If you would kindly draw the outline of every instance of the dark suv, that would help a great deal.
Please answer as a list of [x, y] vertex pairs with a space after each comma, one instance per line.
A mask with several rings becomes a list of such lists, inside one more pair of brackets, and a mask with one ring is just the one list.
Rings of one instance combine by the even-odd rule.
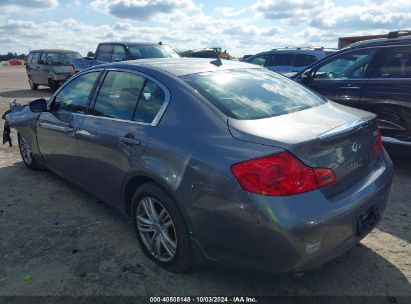
[[388, 34], [386, 38], [362, 41], [353, 44], [344, 49], [332, 54], [313, 64], [294, 76], [293, 79], [304, 84], [327, 98], [339, 103], [377, 113], [379, 123], [385, 142], [411, 144], [411, 36], [399, 36], [405, 31], [396, 31]]

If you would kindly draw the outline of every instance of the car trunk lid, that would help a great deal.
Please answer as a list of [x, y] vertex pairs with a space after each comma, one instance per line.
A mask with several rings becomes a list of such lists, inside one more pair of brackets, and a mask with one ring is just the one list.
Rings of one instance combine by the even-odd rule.
[[237, 139], [260, 144], [269, 145], [282, 148], [290, 152], [307, 165], [312, 167], [325, 168], [332, 168], [337, 178], [336, 182], [323, 188], [323, 192], [328, 196], [334, 195], [343, 191], [358, 181], [371, 171], [376, 161], [372, 154], [378, 133], [376, 118], [374, 114], [336, 104], [332, 102], [328, 102], [322, 105], [298, 112], [264, 119], [252, 120], [237, 120], [229, 118], [228, 123], [231, 134]]

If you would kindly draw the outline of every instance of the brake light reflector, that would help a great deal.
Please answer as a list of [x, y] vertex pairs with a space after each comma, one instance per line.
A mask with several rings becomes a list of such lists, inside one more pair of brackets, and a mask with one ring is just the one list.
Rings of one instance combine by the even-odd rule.
[[377, 137], [373, 150], [373, 157], [375, 157], [379, 155], [382, 150], [383, 146], [381, 132], [379, 128], [378, 129]]
[[314, 168], [307, 166], [291, 154], [286, 151], [281, 153], [272, 155], [235, 164], [231, 168], [232, 173], [245, 191], [265, 195], [272, 195], [280, 196], [297, 194], [307, 192], [330, 184], [336, 182], [336, 177], [334, 173], [331, 169], [323, 168]]
[[319, 187], [323, 187], [330, 184], [334, 183], [336, 181], [336, 177], [335, 174], [332, 169], [324, 168], [313, 168], [314, 171], [316, 176], [317, 182]]

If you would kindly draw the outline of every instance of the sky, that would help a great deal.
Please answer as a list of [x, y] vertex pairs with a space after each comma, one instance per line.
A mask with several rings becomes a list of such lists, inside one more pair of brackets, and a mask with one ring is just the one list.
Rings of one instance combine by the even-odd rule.
[[331, 0], [151, 0], [97, 0], [91, 1], [77, 0], [73, 1], [59, 0], [0, 0], [0, 55], [9, 52], [28, 53], [30, 49], [49, 48], [61, 48], [75, 50], [85, 56], [88, 51], [94, 51], [99, 42], [114, 41], [139, 41], [162, 42], [176, 49], [183, 50], [210, 47], [221, 47], [236, 57], [281, 47], [315, 46], [338, 47], [338, 37], [374, 34], [385, 34], [392, 30], [411, 29], [411, 0], [347, 0], [343, 1]]

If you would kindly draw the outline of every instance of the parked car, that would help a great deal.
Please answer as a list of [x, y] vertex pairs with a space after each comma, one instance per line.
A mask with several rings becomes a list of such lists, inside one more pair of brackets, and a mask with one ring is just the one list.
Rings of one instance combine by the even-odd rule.
[[47, 49], [40, 50], [36, 50], [30, 51], [26, 66], [26, 70], [31, 90], [37, 90], [39, 85], [48, 86], [53, 92], [70, 77], [74, 74], [72, 62], [74, 59], [81, 58], [81, 55], [77, 52], [69, 50]]
[[334, 49], [326, 49], [322, 47], [317, 47], [315, 48], [293, 48], [275, 49], [257, 54], [244, 59], [244, 61], [262, 66], [290, 77], [313, 63], [335, 51]]
[[178, 53], [168, 46], [161, 43], [153, 43], [145, 42], [141, 43], [129, 42], [105, 42], [98, 45], [93, 57], [88, 57], [77, 59], [72, 62], [77, 73], [78, 72], [95, 65], [112, 62], [119, 62], [129, 60], [148, 58], [177, 58], [181, 56]]
[[240, 57], [240, 61], [246, 61], [246, 59], [251, 57], [254, 55], [244, 55], [241, 59]]
[[374, 114], [337, 104], [322, 97], [291, 80], [259, 66], [233, 61], [188, 58], [142, 60], [96, 66], [75, 75], [47, 101], [42, 99], [32, 101], [28, 106], [14, 106], [7, 118], [10, 125], [17, 129], [20, 149], [24, 163], [31, 169], [46, 168], [89, 191], [102, 200], [112, 204], [133, 220], [133, 226], [142, 249], [149, 258], [168, 270], [180, 272], [187, 270], [192, 263], [217, 263], [270, 272], [303, 271], [324, 263], [350, 249], [375, 227], [388, 201], [393, 173], [392, 164], [383, 147]]
[[227, 54], [227, 50], [222, 51], [222, 49], [217, 47], [213, 47], [215, 48], [208, 48], [193, 50], [188, 50], [180, 53], [182, 57], [206, 58], [218, 58], [222, 59], [231, 60], [232, 56], [228, 53]]
[[182, 57], [186, 57], [203, 58], [215, 58], [215, 59], [219, 58], [217, 53], [212, 49], [200, 49], [196, 50], [190, 50], [184, 51], [180, 53]]
[[400, 32], [391, 32], [387, 38], [358, 42], [315, 63], [294, 76], [294, 79], [321, 94], [327, 98], [339, 103], [372, 112], [376, 114], [385, 141], [394, 143], [411, 144], [411, 36], [398, 37]]

